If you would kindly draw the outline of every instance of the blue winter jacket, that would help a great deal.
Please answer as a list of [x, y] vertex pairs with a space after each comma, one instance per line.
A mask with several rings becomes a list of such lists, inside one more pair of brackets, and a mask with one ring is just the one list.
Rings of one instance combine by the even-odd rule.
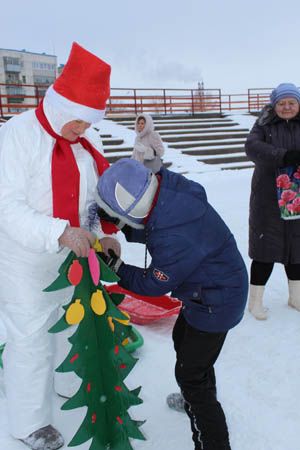
[[162, 176], [157, 202], [152, 211], [144, 230], [135, 230], [130, 227], [125, 236], [128, 241], [145, 243], [153, 260], [146, 272], [141, 268], [126, 264], [121, 265], [117, 275], [121, 278], [119, 284], [125, 288], [141, 295], [158, 296], [169, 292], [183, 302], [183, 313], [186, 320], [190, 325], [203, 331], [214, 332], [224, 332], [238, 324], [242, 319], [247, 298], [248, 280], [246, 268], [233, 236], [224, 222], [208, 202], [204, 188], [199, 184], [164, 168], [158, 173]]

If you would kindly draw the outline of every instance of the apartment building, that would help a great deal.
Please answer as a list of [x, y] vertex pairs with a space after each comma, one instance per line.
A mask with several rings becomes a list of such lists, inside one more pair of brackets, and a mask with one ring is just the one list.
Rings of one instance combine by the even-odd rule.
[[43, 96], [47, 87], [54, 82], [57, 74], [57, 57], [54, 55], [49, 55], [45, 53], [36, 53], [23, 50], [16, 50], [0, 48], [0, 107], [2, 110], [2, 115], [9, 113], [21, 112], [25, 110], [26, 105], [36, 105], [38, 102], [38, 98]]

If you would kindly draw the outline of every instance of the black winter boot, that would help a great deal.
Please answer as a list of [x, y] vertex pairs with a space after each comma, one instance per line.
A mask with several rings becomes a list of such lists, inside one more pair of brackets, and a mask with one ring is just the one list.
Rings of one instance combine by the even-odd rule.
[[231, 450], [230, 444], [229, 441], [224, 442], [214, 441], [207, 442], [203, 441], [203, 442], [195, 444], [195, 450]]

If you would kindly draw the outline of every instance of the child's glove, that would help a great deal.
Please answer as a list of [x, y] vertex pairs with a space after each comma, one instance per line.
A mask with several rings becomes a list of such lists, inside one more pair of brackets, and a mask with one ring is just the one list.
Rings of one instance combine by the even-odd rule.
[[109, 256], [108, 256], [104, 254], [105, 253], [101, 254], [101, 257], [108, 267], [109, 267], [116, 273], [118, 273], [118, 271], [123, 262], [115, 253], [112, 249], [110, 249], [108, 250]]
[[115, 254], [119, 257], [121, 254], [121, 246], [118, 240], [110, 236], [108, 236], [106, 237], [100, 238], [99, 241], [102, 247], [102, 251], [107, 255], [109, 254], [109, 249], [113, 250]]

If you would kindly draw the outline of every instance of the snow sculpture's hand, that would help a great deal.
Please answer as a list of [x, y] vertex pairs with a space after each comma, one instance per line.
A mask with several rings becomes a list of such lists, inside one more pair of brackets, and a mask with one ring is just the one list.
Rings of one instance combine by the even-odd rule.
[[60, 246], [64, 247], [68, 247], [70, 249], [75, 253], [77, 257], [87, 257], [90, 249], [93, 245], [95, 241], [95, 236], [88, 231], [82, 228], [76, 227], [72, 227], [68, 226], [60, 237], [59, 242]]

